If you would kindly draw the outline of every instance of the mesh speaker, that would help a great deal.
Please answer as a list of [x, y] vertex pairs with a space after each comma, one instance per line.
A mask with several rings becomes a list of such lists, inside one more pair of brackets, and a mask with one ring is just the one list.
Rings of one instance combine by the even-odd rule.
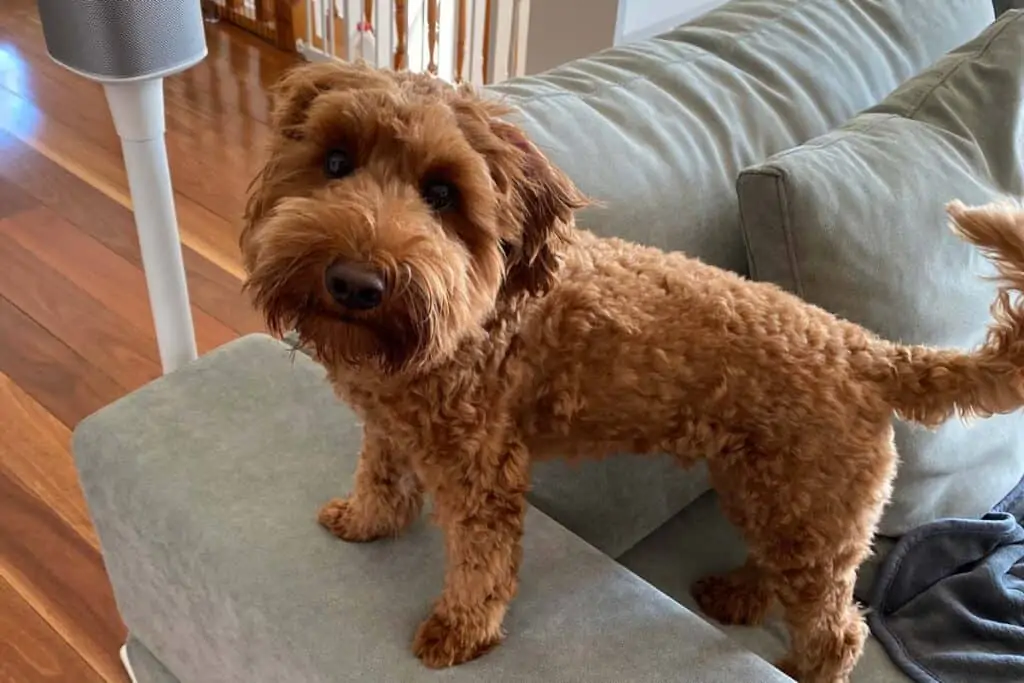
[[190, 67], [206, 56], [206, 46], [200, 0], [37, 0], [47, 49], [52, 59], [73, 71], [98, 81], [122, 81], [166, 76]]

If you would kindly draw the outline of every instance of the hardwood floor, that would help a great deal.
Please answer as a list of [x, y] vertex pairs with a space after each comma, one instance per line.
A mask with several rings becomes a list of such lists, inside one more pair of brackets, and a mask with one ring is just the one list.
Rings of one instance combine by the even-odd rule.
[[[159, 361], [120, 151], [101, 88], [53, 64], [47, 56], [33, 0], [4, 0], [0, 12], [0, 435], [0, 683], [126, 681], [116, 654], [125, 637], [70, 454], [70, 432], [83, 417], [158, 376]], [[257, 167], [267, 132], [268, 106], [266, 87], [296, 59], [230, 26], [208, 25], [209, 57], [196, 68], [166, 81], [167, 141], [198, 343], [201, 354], [263, 326], [240, 292], [241, 269], [236, 244], [246, 186]]]

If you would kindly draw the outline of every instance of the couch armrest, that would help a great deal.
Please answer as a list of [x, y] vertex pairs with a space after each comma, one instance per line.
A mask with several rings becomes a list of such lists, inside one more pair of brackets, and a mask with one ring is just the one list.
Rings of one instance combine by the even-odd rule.
[[411, 637], [442, 585], [443, 545], [439, 531], [421, 520], [400, 539], [358, 546], [337, 540], [316, 525], [318, 504], [347, 490], [357, 457], [359, 432], [355, 418], [336, 402], [318, 366], [265, 336], [241, 339], [103, 409], [80, 425], [74, 437], [75, 456], [122, 614], [131, 631], [182, 681], [517, 681], [665, 681], [685, 671], [688, 681], [788, 680], [774, 669], [537, 510], [528, 511], [521, 590], [507, 620], [507, 643], [483, 658], [439, 675], [426, 669], [411, 655]]

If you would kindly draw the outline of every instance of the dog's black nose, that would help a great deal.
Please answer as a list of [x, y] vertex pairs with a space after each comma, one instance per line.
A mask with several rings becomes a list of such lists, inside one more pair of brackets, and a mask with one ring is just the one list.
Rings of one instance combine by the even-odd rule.
[[378, 307], [383, 299], [385, 285], [381, 275], [370, 266], [346, 261], [337, 261], [327, 268], [325, 275], [325, 284], [330, 295], [340, 305], [351, 310], [368, 310]]

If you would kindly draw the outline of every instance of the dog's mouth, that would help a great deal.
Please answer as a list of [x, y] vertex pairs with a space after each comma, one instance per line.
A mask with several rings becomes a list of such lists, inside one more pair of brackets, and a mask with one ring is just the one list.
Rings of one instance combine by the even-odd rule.
[[304, 325], [301, 320], [297, 326], [302, 337], [304, 332], [308, 342], [320, 346], [325, 350], [329, 347], [348, 362], [358, 364], [374, 358], [380, 360], [382, 365], [392, 370], [402, 367], [422, 350], [424, 332], [404, 319], [398, 310], [351, 311], [328, 305], [320, 305], [306, 312]]
[[328, 315], [330, 317], [345, 324], [349, 324], [364, 327], [371, 327], [371, 322], [364, 313], [363, 315], [346, 311], [341, 311]]
[[289, 310], [281, 314], [283, 323], [295, 331], [303, 346], [316, 349], [318, 359], [329, 363], [356, 366], [369, 365], [388, 372], [397, 372], [420, 362], [431, 352], [434, 329], [432, 321], [419, 313], [425, 306], [415, 298], [415, 291], [408, 288], [397, 291], [388, 291], [378, 306], [365, 310], [343, 306], [329, 297], [327, 292], [319, 288], [310, 288], [289, 302]]
[[398, 311], [386, 306], [382, 306], [372, 310], [363, 311], [346, 309], [339, 306], [329, 306], [317, 312], [321, 319], [338, 324], [352, 326], [376, 333], [383, 333], [390, 329], [395, 322], [394, 318], [398, 315]]

